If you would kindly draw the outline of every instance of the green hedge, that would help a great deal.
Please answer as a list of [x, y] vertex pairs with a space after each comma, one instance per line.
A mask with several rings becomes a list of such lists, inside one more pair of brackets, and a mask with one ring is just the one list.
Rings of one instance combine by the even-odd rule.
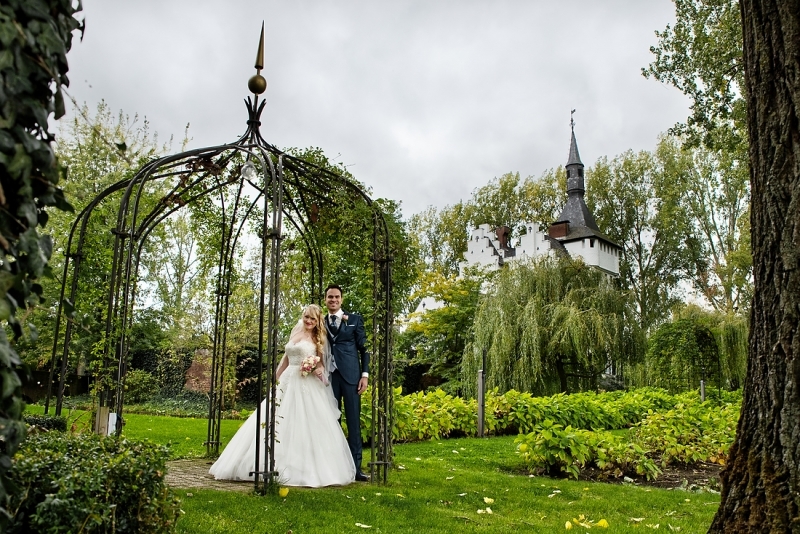
[[[650, 412], [659, 412], [671, 409], [682, 401], [682, 397], [670, 395], [662, 389], [645, 388], [628, 392], [617, 391], [598, 394], [590, 392], [569, 395], [559, 394], [548, 397], [538, 397], [512, 390], [500, 395], [496, 389], [487, 392], [485, 408], [485, 429], [488, 435], [513, 435], [530, 432], [546, 421], [565, 427], [588, 430], [610, 430], [628, 428], [637, 424]], [[411, 441], [449, 437], [477, 435], [477, 400], [451, 396], [440, 390], [402, 395], [401, 388], [396, 388], [394, 400], [395, 411], [393, 435], [396, 441]], [[370, 427], [370, 410], [362, 409], [362, 437], [366, 443]], [[372, 391], [370, 387], [362, 398], [362, 406], [370, 406]]]
[[24, 422], [30, 426], [35, 426], [43, 429], [65, 432], [67, 427], [67, 422], [66, 418], [62, 416], [44, 415], [24, 415], [23, 418]]
[[149, 533], [174, 531], [179, 512], [179, 501], [165, 485], [164, 479], [169, 452], [167, 448], [147, 441], [134, 441], [90, 434], [74, 436], [51, 432], [31, 436], [26, 440], [13, 460], [10, 472], [12, 482], [22, 490], [9, 501], [8, 510], [12, 513], [8, 533], [46, 532], [51, 533], [84, 532]]
[[526, 434], [521, 434], [515, 441], [517, 452], [530, 472], [543, 472], [551, 475], [564, 474], [577, 478], [584, 467], [593, 466], [613, 477], [642, 475], [649, 479], [656, 478], [664, 467], [673, 464], [688, 465], [699, 462], [710, 462], [725, 465], [730, 447], [734, 439], [740, 410], [741, 395], [728, 395], [702, 402], [695, 393], [676, 395], [673, 408], [661, 411], [650, 409], [626, 436], [618, 436], [606, 431], [591, 431], [557, 423], [549, 418]]

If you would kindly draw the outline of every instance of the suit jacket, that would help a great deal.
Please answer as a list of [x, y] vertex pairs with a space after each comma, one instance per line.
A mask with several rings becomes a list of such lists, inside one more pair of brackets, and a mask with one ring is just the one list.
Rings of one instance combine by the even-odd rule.
[[328, 338], [336, 366], [345, 382], [352, 385], [357, 385], [361, 377], [362, 372], [369, 372], [369, 360], [370, 356], [366, 348], [366, 337], [363, 319], [359, 314], [343, 312], [348, 317], [346, 321], [339, 321], [339, 329], [334, 333], [328, 325], [327, 316], [325, 320]]

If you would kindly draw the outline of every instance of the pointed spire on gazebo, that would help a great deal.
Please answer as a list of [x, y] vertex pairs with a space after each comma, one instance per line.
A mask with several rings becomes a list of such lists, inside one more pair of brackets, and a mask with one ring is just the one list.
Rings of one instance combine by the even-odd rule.
[[264, 67], [264, 23], [262, 20], [262, 25], [260, 39], [255, 64], [256, 74], [251, 77], [248, 82], [248, 87], [253, 94], [258, 95], [263, 94], [267, 87], [266, 79], [261, 75], [261, 71]]

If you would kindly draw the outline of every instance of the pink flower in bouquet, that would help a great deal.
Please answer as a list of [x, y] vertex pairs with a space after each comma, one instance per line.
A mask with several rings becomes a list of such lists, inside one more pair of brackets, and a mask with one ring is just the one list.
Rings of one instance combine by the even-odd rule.
[[314, 371], [315, 368], [320, 361], [320, 358], [317, 356], [308, 356], [302, 360], [301, 365], [301, 372], [302, 376], [306, 376]]

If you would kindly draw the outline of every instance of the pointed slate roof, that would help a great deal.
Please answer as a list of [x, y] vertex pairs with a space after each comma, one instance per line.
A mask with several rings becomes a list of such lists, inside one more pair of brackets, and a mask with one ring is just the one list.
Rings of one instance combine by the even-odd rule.
[[570, 229], [570, 234], [582, 227], [599, 232], [599, 228], [593, 216], [586, 205], [584, 197], [585, 191], [584, 175], [583, 174], [584, 166], [580, 159], [578, 148], [573, 125], [571, 136], [569, 155], [567, 166], [567, 185], [568, 199], [557, 221], [569, 221]]
[[574, 126], [572, 130], [571, 141], [567, 165], [568, 167], [572, 165], [578, 165], [583, 166], [580, 157], [574, 132]]

